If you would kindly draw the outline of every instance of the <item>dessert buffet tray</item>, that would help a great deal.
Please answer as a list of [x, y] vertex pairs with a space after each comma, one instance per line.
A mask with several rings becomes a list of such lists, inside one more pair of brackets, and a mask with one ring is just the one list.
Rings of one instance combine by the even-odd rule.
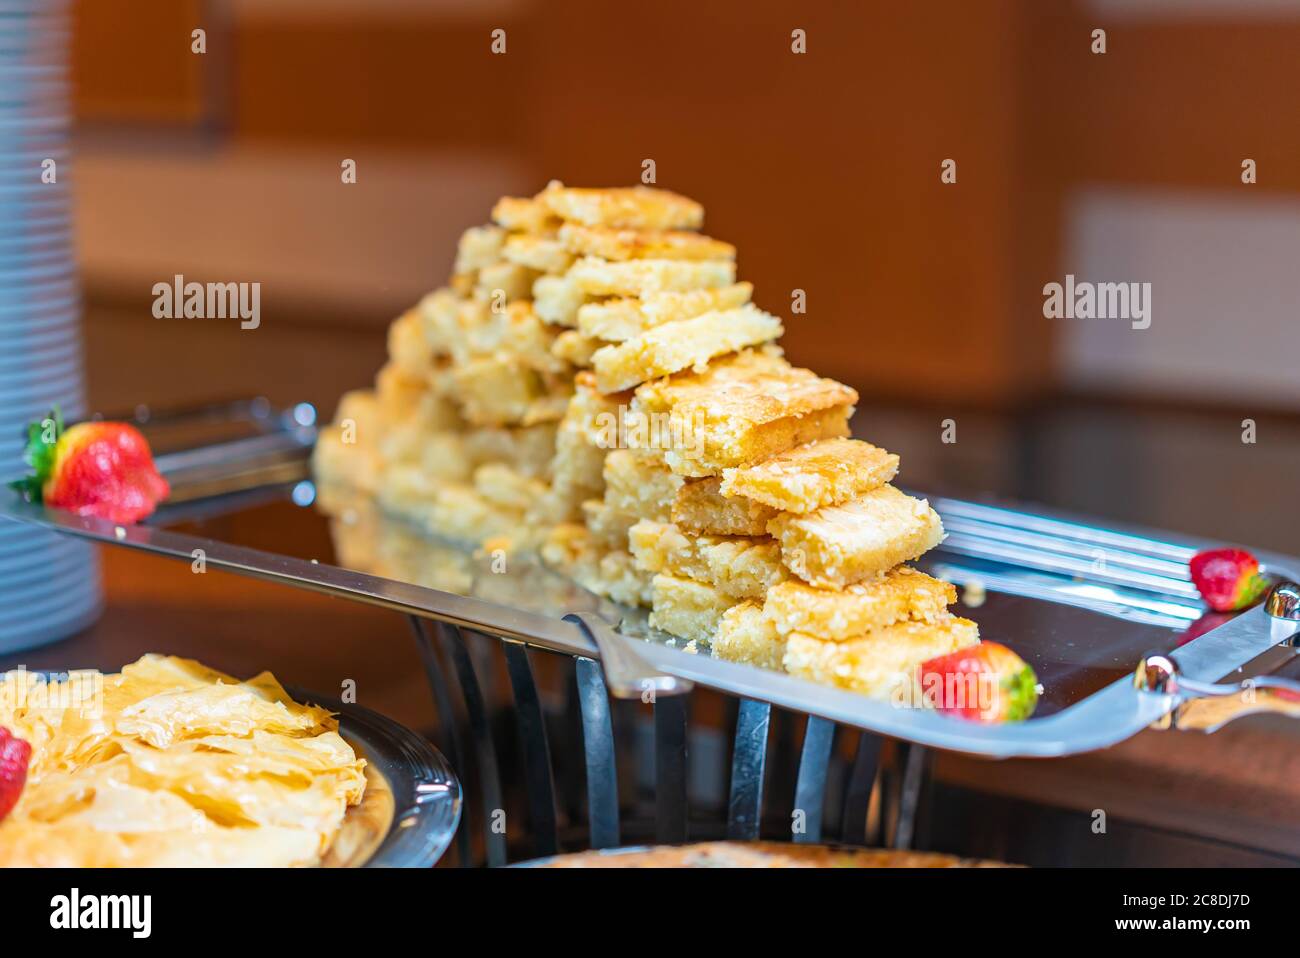
[[[686, 647], [646, 627], [644, 615], [599, 598], [525, 556], [502, 557], [443, 541], [387, 515], [360, 495], [331, 506], [333, 539], [342, 558], [329, 554], [328, 519], [313, 506], [318, 495], [339, 493], [314, 488], [307, 462], [315, 436], [315, 411], [305, 403], [283, 412], [255, 400], [164, 418], [141, 416], [174, 492], [169, 504], [145, 524], [127, 527], [5, 499], [0, 515], [77, 536], [226, 570], [387, 608], [566, 655], [601, 660], [607, 689], [619, 697], [672, 695], [698, 685], [922, 745], [996, 758], [1062, 756], [1106, 747], [1215, 699], [1231, 706], [1187, 725], [1209, 730], [1240, 713], [1264, 708], [1276, 690], [1286, 712], [1300, 686], [1277, 675], [1295, 674], [1293, 637], [1300, 603], [1260, 606], [1220, 622], [1207, 621], [1186, 565], [1196, 550], [1218, 544], [1187, 537], [1106, 526], [1045, 511], [931, 497], [950, 535], [917, 565], [957, 584], [964, 601], [959, 612], [977, 621], [983, 637], [1005, 643], [1032, 665], [1043, 686], [1038, 709], [1026, 722], [986, 726], [833, 688], [751, 666], [712, 659], [705, 648]], [[1300, 580], [1300, 558], [1256, 551], [1267, 574], [1281, 580]], [[191, 436], [196, 425], [208, 429], [200, 443], [169, 446], [167, 431]], [[295, 530], [267, 550], [264, 528]]]

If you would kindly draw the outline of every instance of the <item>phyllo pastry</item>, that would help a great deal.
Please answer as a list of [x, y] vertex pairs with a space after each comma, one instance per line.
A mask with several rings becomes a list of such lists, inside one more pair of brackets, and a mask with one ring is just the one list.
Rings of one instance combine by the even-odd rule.
[[339, 735], [337, 722], [327, 710], [295, 702], [268, 672], [243, 682], [189, 660], [148, 655], [116, 674], [73, 673], [63, 682], [38, 683], [29, 672], [8, 673], [0, 683], [0, 724], [33, 746], [27, 784], [11, 814], [0, 824], [0, 865], [84, 867], [218, 865], [309, 865], [318, 863], [341, 826], [347, 809], [359, 802], [365, 787], [364, 762]]

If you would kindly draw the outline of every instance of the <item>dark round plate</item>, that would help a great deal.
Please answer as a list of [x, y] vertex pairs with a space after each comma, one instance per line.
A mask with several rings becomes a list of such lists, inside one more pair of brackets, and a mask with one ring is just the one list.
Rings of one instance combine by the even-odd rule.
[[[326, 864], [337, 866], [431, 868], [440, 858], [453, 840], [460, 819], [462, 804], [461, 784], [443, 756], [424, 738], [380, 713], [298, 688], [285, 687], [296, 701], [314, 704], [339, 714], [340, 733], [368, 763], [367, 798], [349, 815], [355, 818], [327, 856]], [[341, 840], [354, 847], [338, 849]], [[391, 803], [381, 800], [391, 794]]]

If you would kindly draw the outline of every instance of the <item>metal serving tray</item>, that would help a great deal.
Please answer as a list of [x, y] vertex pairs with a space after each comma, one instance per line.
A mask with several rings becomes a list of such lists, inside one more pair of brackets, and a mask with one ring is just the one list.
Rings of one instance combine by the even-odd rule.
[[[1163, 720], [1197, 697], [1239, 689], [1239, 681], [1275, 670], [1295, 655], [1286, 642], [1298, 627], [1257, 607], [1188, 642], [1187, 631], [1204, 613], [1185, 568], [1195, 550], [1215, 544], [1165, 533], [1107, 527], [1049, 512], [932, 497], [949, 533], [947, 541], [918, 564], [986, 598], [958, 610], [979, 623], [983, 637], [1010, 645], [1034, 667], [1044, 687], [1038, 711], [1026, 722], [985, 727], [921, 709], [907, 708], [685, 649], [645, 628], [644, 616], [596, 597], [531, 561], [511, 559], [509, 572], [490, 568], [491, 559], [379, 514], [370, 519], [399, 528], [417, 555], [439, 557], [433, 573], [418, 572], [405, 581], [329, 564], [290, 541], [271, 552], [228, 541], [232, 515], [267, 510], [293, 512], [316, 532], [303, 538], [319, 543], [324, 517], [310, 507], [316, 495], [307, 462], [315, 436], [315, 410], [303, 403], [285, 412], [254, 401], [216, 406], [179, 416], [141, 418], [152, 434], [201, 422], [236, 428], [241, 434], [158, 454], [157, 461], [175, 490], [170, 502], [147, 524], [126, 527], [17, 502], [0, 506], [0, 515], [85, 538], [191, 561], [200, 549], [208, 566], [380, 606], [571, 656], [603, 660], [610, 692], [668, 694], [696, 684], [922, 745], [997, 758], [1061, 756], [1107, 747]], [[1300, 558], [1256, 551], [1271, 576], [1300, 580]], [[1153, 652], [1151, 662], [1177, 672], [1177, 682], [1157, 678], [1139, 689], [1133, 672]], [[1235, 684], [1211, 688], [1227, 676]]]

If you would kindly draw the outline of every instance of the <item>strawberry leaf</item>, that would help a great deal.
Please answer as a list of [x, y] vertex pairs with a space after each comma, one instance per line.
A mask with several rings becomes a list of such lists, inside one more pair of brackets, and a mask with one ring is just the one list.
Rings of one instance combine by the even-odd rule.
[[23, 460], [34, 472], [29, 475], [11, 482], [9, 486], [30, 502], [41, 503], [44, 484], [52, 474], [55, 466], [57, 444], [65, 429], [60, 409], [56, 406], [46, 419], [27, 424], [27, 441], [23, 454]]

